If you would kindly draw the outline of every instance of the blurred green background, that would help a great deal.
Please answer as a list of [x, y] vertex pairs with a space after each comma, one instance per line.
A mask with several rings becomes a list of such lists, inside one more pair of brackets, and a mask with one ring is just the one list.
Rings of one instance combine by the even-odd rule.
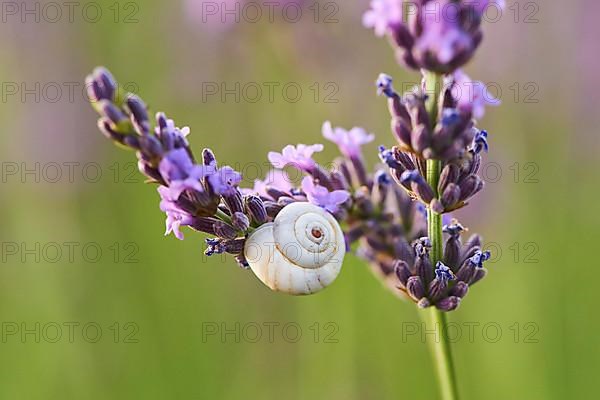
[[[359, 23], [368, 1], [308, 2], [298, 23], [282, 17], [277, 7], [273, 23], [264, 15], [258, 23], [204, 24], [195, 5], [178, 1], [115, 2], [111, 0], [77, 3], [71, 16], [63, 4], [60, 17], [44, 2], [18, 3], [17, 15], [3, 3], [0, 37], [2, 89], [0, 151], [2, 178], [0, 189], [0, 334], [0, 399], [108, 398], [329, 399], [436, 399], [436, 382], [415, 307], [390, 295], [358, 258], [349, 255], [337, 283], [319, 295], [299, 298], [272, 293], [231, 259], [205, 258], [202, 235], [187, 230], [185, 242], [163, 236], [164, 222], [155, 188], [143, 185], [141, 176], [133, 172], [134, 155], [117, 149], [97, 132], [95, 115], [82, 96], [83, 78], [97, 65], [106, 65], [122, 84], [134, 89], [156, 110], [163, 110], [181, 126], [190, 125], [192, 148], [212, 147], [221, 162], [241, 167], [258, 162], [265, 174], [266, 153], [290, 143], [321, 143], [320, 126], [325, 119], [343, 127], [363, 126], [378, 136], [365, 150], [372, 166], [377, 162], [376, 145], [393, 143], [384, 99], [376, 97], [373, 82], [380, 71], [394, 75], [397, 88], [419, 78], [395, 64], [390, 47]], [[494, 256], [489, 275], [450, 316], [456, 335], [454, 350], [461, 391], [465, 399], [594, 399], [594, 384], [600, 361], [597, 276], [598, 261], [592, 256], [597, 232], [598, 155], [598, 4], [590, 0], [559, 4], [548, 1], [509, 2], [503, 16], [484, 27], [486, 38], [475, 60], [465, 68], [472, 77], [489, 83], [504, 105], [489, 110], [480, 125], [489, 130], [491, 149], [483, 169], [488, 189], [457, 217], [473, 232], [481, 232]], [[303, 91], [298, 102], [287, 101], [279, 88], [270, 102], [266, 92], [254, 103], [254, 94], [202, 96], [211, 82], [228, 85], [273, 82], [298, 85]], [[337, 155], [333, 144], [316, 158], [325, 163]], [[39, 16], [24, 15], [26, 6]]]

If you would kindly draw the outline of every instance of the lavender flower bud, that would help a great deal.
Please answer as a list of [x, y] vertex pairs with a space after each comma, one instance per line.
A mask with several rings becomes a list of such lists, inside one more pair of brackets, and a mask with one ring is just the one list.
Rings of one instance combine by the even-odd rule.
[[388, 174], [384, 170], [380, 170], [375, 173], [374, 179], [374, 183], [372, 193], [373, 202], [377, 204], [383, 208], [387, 198], [392, 182]]
[[287, 196], [283, 196], [278, 199], [277, 203], [283, 207], [284, 207], [297, 201], [293, 198]]
[[456, 274], [456, 277], [457, 281], [461, 281], [466, 283], [470, 282], [475, 272], [475, 264], [471, 261], [470, 257], [469, 259], [465, 260], [460, 268]]
[[430, 123], [431, 124], [428, 113], [425, 106], [425, 96], [421, 93], [417, 92], [413, 92], [405, 95], [405, 103], [412, 120], [413, 126], [417, 126], [422, 125], [429, 131], [431, 127]]
[[350, 188], [349, 184], [345, 177], [343, 173], [339, 171], [332, 171], [331, 174], [331, 180], [332, 186], [334, 190], [344, 190], [348, 191]]
[[461, 191], [459, 186], [453, 183], [449, 183], [443, 193], [442, 192], [441, 203], [445, 208], [449, 208], [458, 202], [461, 194]]
[[116, 106], [112, 102], [102, 99], [104, 100], [99, 100], [98, 104], [101, 111], [104, 116], [111, 122], [114, 127], [118, 128], [123, 123], [128, 121], [127, 116]]
[[116, 81], [110, 72], [106, 68], [102, 67], [96, 67], [93, 72], [94, 79], [99, 85], [102, 91], [102, 98], [109, 100], [113, 100], [117, 87]]
[[289, 197], [289, 193], [284, 192], [280, 190], [270, 186], [267, 186], [265, 190], [268, 196], [270, 196], [272, 199], [277, 200], [281, 197]]
[[417, 302], [417, 306], [422, 309], [426, 308], [431, 306], [431, 303], [429, 299], [425, 297], [423, 297]]
[[[98, 119], [98, 127], [101, 132], [109, 139], [118, 143], [125, 144], [125, 140], [128, 136], [133, 137], [132, 135], [125, 135], [115, 131], [112, 122], [106, 118], [104, 117]], [[140, 144], [137, 141], [133, 143]]]
[[425, 297], [425, 291], [420, 277], [416, 276], [411, 276], [407, 281], [406, 286], [406, 290], [409, 295], [413, 298], [413, 300], [418, 302], [421, 298]]
[[412, 263], [414, 258], [414, 251], [404, 236], [400, 236], [395, 238], [393, 242], [394, 252], [394, 257], [398, 259], [403, 261]]
[[440, 300], [436, 305], [436, 306], [439, 310], [444, 311], [446, 312], [455, 310], [460, 304], [460, 298], [455, 296], [451, 296]]
[[388, 99], [388, 108], [392, 119], [399, 119], [404, 122], [406, 126], [411, 126], [411, 120], [410, 115], [408, 111], [402, 98], [396, 94], [394, 96]]
[[137, 96], [133, 94], [129, 94], [126, 100], [127, 111], [131, 114], [132, 121], [134, 125], [140, 134], [144, 135], [149, 133], [150, 129], [149, 116], [148, 118], [147, 108], [144, 102]]
[[234, 254], [235, 255], [244, 253], [243, 252], [245, 243], [245, 239], [243, 238], [238, 238], [240, 239], [227, 240], [223, 241], [224, 251], [230, 254]]
[[476, 269], [475, 273], [468, 284], [473, 285], [477, 282], [484, 278], [487, 274], [487, 270], [484, 268], [480, 268]]
[[411, 135], [412, 137], [412, 132], [409, 126], [402, 120], [394, 117], [391, 121], [391, 128], [396, 138], [402, 146], [408, 149], [412, 149], [412, 142]]
[[433, 271], [431, 262], [429, 257], [428, 252], [422, 252], [421, 254], [417, 254], [417, 257], [415, 261], [415, 269], [416, 275], [420, 276], [422, 284], [427, 287], [432, 280], [433, 278]]
[[216, 235], [214, 227], [215, 222], [216, 223], [220, 221], [216, 218], [208, 217], [198, 217], [194, 218], [190, 226], [197, 231], [207, 233], [211, 235]]
[[320, 166], [316, 164], [310, 169], [309, 173], [312, 175], [314, 179], [318, 181], [319, 185], [326, 187], [328, 190], [332, 190], [332, 187], [328, 172], [324, 170], [321, 166]]
[[434, 197], [434, 191], [416, 169], [411, 171], [405, 171], [402, 175], [400, 179], [402, 183], [411, 183], [411, 187], [414, 192], [419, 196], [424, 203], [429, 204]]
[[216, 235], [222, 238], [229, 239], [233, 239], [237, 237], [237, 230], [232, 226], [222, 221], [218, 221], [213, 224], [213, 228], [215, 232]]
[[443, 213], [445, 209], [442, 203], [442, 202], [437, 199], [433, 199], [430, 203], [430, 206], [431, 210], [438, 214], [442, 214]]
[[399, 148], [395, 147], [392, 148], [393, 155], [395, 160], [402, 165], [405, 169], [409, 170], [413, 170], [417, 168], [416, 164], [413, 161], [408, 153], [402, 152]]
[[349, 186], [351, 186], [350, 185], [352, 181], [352, 175], [345, 159], [338, 159], [336, 163], [338, 167], [340, 172], [341, 172]]
[[202, 152], [203, 164], [209, 166], [217, 163], [215, 156], [211, 149], [207, 148], [204, 148]]
[[111, 100], [113, 98], [108, 98], [98, 82], [92, 75], [88, 75], [85, 79], [85, 83], [87, 95], [90, 102], [95, 103], [102, 99]]
[[243, 199], [242, 195], [237, 188], [230, 194], [224, 194], [222, 197], [228, 208], [232, 214], [238, 212], [243, 212]]
[[461, 257], [464, 261], [464, 259], [472, 257], [475, 253], [476, 251], [480, 250], [480, 249], [482, 245], [481, 237], [477, 234], [473, 234], [467, 241], [464, 246], [462, 252]]
[[455, 296], [460, 298], [464, 298], [467, 294], [468, 292], [469, 286], [467, 283], [460, 281], [462, 282], [458, 282], [450, 289], [449, 294], [451, 296]]
[[139, 137], [140, 148], [143, 154], [152, 159], [158, 159], [162, 156], [163, 152], [162, 144], [160, 142], [155, 136], [151, 135], [146, 135]]
[[244, 213], [240, 212], [235, 212], [232, 217], [232, 223], [234, 227], [240, 231], [245, 231], [249, 229], [250, 223], [249, 219]]
[[460, 257], [461, 246], [459, 237], [457, 236], [451, 235], [447, 240], [445, 244], [444, 251], [444, 261], [446, 265], [450, 266], [454, 271], [458, 268]]
[[245, 201], [246, 205], [246, 209], [248, 213], [251, 217], [254, 222], [258, 225], [262, 225], [268, 220], [268, 216], [267, 211], [261, 197], [251, 195], [246, 197]]
[[421, 153], [430, 146], [430, 134], [428, 129], [424, 125], [420, 125], [412, 130], [411, 137], [411, 147], [417, 152]]
[[445, 188], [451, 183], [456, 183], [458, 179], [459, 175], [459, 169], [457, 165], [453, 164], [448, 164], [444, 166], [441, 172], [438, 187], [438, 192], [443, 193]]
[[471, 197], [483, 188], [484, 184], [480, 177], [476, 175], [470, 175], [459, 184], [460, 190], [460, 200], [463, 201]]
[[269, 218], [274, 219], [277, 215], [283, 208], [284, 206], [272, 201], [264, 201], [265, 209]]
[[408, 279], [412, 276], [411, 275], [410, 270], [407, 263], [404, 261], [400, 260], [396, 260], [394, 264], [394, 271], [400, 282], [402, 286], [402, 287], [406, 287]]

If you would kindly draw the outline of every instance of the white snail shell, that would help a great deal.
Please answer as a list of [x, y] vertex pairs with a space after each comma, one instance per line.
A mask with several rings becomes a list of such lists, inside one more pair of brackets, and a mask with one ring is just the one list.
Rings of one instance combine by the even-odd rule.
[[339, 274], [345, 253], [345, 242], [342, 230], [333, 216], [320, 207], [304, 202], [299, 202], [286, 205], [271, 223], [264, 224], [249, 236], [245, 245], [244, 254], [254, 274], [265, 284], [273, 290], [295, 295], [302, 295], [316, 293], [331, 284]]

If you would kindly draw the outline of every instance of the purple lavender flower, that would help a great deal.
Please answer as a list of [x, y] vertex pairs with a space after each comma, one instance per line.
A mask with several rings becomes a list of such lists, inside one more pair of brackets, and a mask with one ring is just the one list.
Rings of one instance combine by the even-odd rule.
[[438, 280], [445, 282], [455, 279], [455, 277], [450, 268], [440, 261], [439, 260], [436, 264], [435, 274]]
[[378, 96], [384, 94], [389, 98], [393, 97], [395, 93], [392, 84], [393, 80], [392, 77], [384, 73], [380, 73], [376, 82]]
[[204, 189], [200, 182], [200, 180], [207, 176], [211, 172], [209, 167], [197, 165], [193, 163], [186, 149], [181, 148], [170, 151], [164, 156], [159, 165], [159, 171], [164, 180], [168, 183], [173, 198], [177, 199], [184, 190], [191, 189], [202, 192]]
[[283, 148], [282, 153], [272, 152], [268, 152], [268, 159], [275, 168], [281, 169], [289, 165], [291, 165], [301, 170], [308, 172], [314, 169], [317, 163], [312, 159], [312, 155], [317, 152], [320, 152], [324, 149], [322, 144], [307, 145], [303, 144], [298, 144], [297, 146], [289, 145]]
[[229, 166], [224, 166], [208, 176], [209, 181], [213, 189], [217, 194], [222, 195], [229, 196], [235, 193], [236, 188], [242, 180], [241, 174]]
[[374, 28], [375, 34], [380, 37], [385, 35], [388, 29], [402, 23], [403, 9], [403, 0], [371, 0], [370, 5], [371, 9], [365, 12], [362, 19], [363, 25], [367, 28]]
[[365, 129], [359, 127], [355, 127], [348, 131], [340, 127], [333, 128], [330, 122], [326, 121], [322, 127], [322, 133], [325, 138], [337, 144], [342, 154], [349, 158], [359, 157], [361, 154], [361, 146], [374, 140], [375, 136], [372, 134], [367, 133]]
[[340, 190], [329, 191], [324, 187], [314, 183], [313, 177], [305, 177], [302, 181], [302, 189], [307, 197], [309, 202], [321, 207], [332, 213], [338, 211], [340, 205], [347, 201], [351, 197], [348, 191]]
[[484, 151], [487, 153], [489, 149], [488, 140], [488, 134], [486, 130], [478, 130], [474, 137], [472, 146], [471, 147], [472, 151], [476, 153], [481, 153], [479, 152]]
[[483, 268], [483, 263], [488, 260], [491, 256], [491, 255], [490, 251], [483, 251], [479, 250], [475, 252], [475, 254], [468, 260], [474, 265], [478, 268]]
[[487, 89], [484, 83], [479, 81], [472, 81], [461, 69], [454, 71], [454, 84], [451, 90], [453, 98], [456, 100], [458, 109], [463, 112], [472, 114], [478, 120], [484, 116], [486, 105], [498, 106], [501, 102], [500, 100], [495, 98]]
[[184, 239], [183, 233], [179, 230], [181, 226], [188, 226], [193, 222], [193, 217], [178, 207], [176, 203], [177, 199], [173, 197], [173, 191], [164, 186], [159, 186], [158, 191], [161, 197], [160, 207], [161, 211], [165, 212], [167, 216], [166, 221], [166, 226], [165, 237], [171, 233], [172, 233], [180, 240]]

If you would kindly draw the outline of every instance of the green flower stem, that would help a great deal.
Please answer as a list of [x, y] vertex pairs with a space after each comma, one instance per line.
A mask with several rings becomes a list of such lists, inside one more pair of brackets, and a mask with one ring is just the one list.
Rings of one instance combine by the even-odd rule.
[[217, 209], [216, 213], [216, 217], [229, 224], [232, 224], [232, 220], [230, 216], [220, 209]]
[[[433, 338], [429, 343], [431, 353], [436, 367], [442, 400], [459, 400], [455, 374], [450, 345], [447, 335], [447, 329], [446, 314], [434, 307], [429, 307], [423, 311], [426, 328], [428, 333], [434, 333]], [[443, 253], [442, 230], [442, 215], [428, 208], [427, 212], [428, 220], [428, 235], [432, 246], [430, 254], [433, 267], [442, 259]], [[432, 125], [434, 127], [438, 116], [438, 105], [443, 83], [442, 76], [431, 72], [425, 72], [425, 86], [428, 97], [426, 105]], [[441, 160], [427, 160], [427, 181], [438, 197], [437, 189], [441, 170]]]
[[426, 332], [429, 337], [429, 345], [433, 360], [436, 367], [442, 400], [459, 400], [456, 376], [454, 368], [449, 340], [447, 336], [447, 330], [443, 328], [447, 325], [446, 314], [434, 307], [430, 307], [422, 311]]
[[[217, 209], [215, 216], [219, 219], [233, 226], [232, 219], [230, 216], [220, 209]], [[256, 229], [252, 227], [248, 227], [248, 229], [244, 232], [248, 234], [249, 234], [253, 233]]]

